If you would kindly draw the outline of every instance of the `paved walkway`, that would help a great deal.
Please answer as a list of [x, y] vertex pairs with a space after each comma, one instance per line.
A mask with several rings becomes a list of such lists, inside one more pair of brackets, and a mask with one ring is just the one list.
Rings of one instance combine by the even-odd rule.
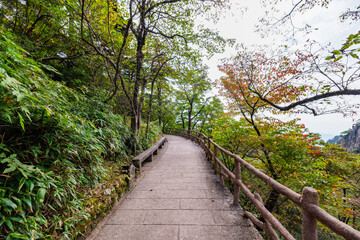
[[241, 216], [242, 210], [231, 205], [232, 197], [229, 191], [220, 184], [218, 177], [211, 168], [201, 148], [189, 140], [175, 136], [167, 135], [168, 142], [152, 163], [145, 163], [144, 168], [146, 174], [106, 223], [95, 238], [97, 240], [108, 240], [113, 239], [130, 240], [165, 240], [169, 239], [173, 240], [198, 239], [211, 240], [232, 239], [243, 240], [247, 239], [252, 240], [262, 239], [249, 220], [245, 219]]

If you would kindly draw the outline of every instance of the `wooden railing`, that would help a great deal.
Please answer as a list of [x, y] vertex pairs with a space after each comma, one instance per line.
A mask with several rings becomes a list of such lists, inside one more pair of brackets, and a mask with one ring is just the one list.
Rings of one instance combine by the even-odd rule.
[[152, 162], [153, 158], [153, 155], [156, 155], [158, 151], [159, 148], [163, 148], [162, 147], [166, 141], [167, 141], [165, 137], [161, 137], [158, 141], [149, 148], [133, 158], [132, 162], [134, 166], [141, 170], [142, 163], [145, 161]]
[[[346, 224], [338, 220], [319, 207], [318, 194], [316, 189], [309, 187], [305, 187], [301, 195], [297, 193], [268, 176], [241, 158], [237, 155], [232, 153], [221, 147], [208, 137], [202, 133], [193, 131], [178, 129], [168, 129], [168, 133], [182, 136], [188, 138], [197, 143], [203, 148], [207, 156], [211, 161], [215, 170], [219, 173], [222, 183], [225, 178], [234, 182], [233, 205], [239, 205], [239, 195], [241, 191], [250, 199], [265, 221], [263, 223], [250, 212], [245, 212], [244, 216], [250, 219], [256, 225], [260, 228], [273, 239], [280, 239], [276, 231], [286, 240], [296, 240], [288, 231], [265, 207], [259, 194], [251, 192], [242, 181], [241, 176], [241, 167], [243, 167], [260, 179], [267, 185], [293, 202], [300, 207], [303, 213], [302, 226], [302, 240], [317, 240], [317, 223], [319, 221], [334, 232], [348, 240], [360, 240], [360, 232]], [[234, 172], [230, 171], [218, 158], [218, 151], [234, 159]]]

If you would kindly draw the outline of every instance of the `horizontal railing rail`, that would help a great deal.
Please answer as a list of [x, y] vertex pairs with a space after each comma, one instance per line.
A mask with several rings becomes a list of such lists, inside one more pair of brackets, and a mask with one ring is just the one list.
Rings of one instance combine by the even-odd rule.
[[[243, 167], [260, 179], [267, 185], [299, 206], [303, 213], [302, 226], [302, 240], [317, 240], [317, 227], [318, 221], [325, 225], [332, 231], [348, 240], [360, 240], [360, 232], [348, 225], [340, 221], [319, 207], [318, 193], [316, 189], [309, 187], [304, 188], [301, 195], [278, 182], [250, 164], [237, 155], [232, 153], [216, 144], [212, 139], [204, 134], [196, 131], [179, 129], [168, 129], [168, 133], [182, 136], [186, 138], [190, 139], [200, 145], [204, 150], [209, 160], [211, 161], [215, 171], [217, 170], [223, 183], [224, 178], [231, 180], [235, 183], [234, 187], [233, 202], [234, 205], [239, 205], [239, 195], [241, 191], [249, 198], [261, 215], [264, 220], [264, 222], [259, 219], [249, 212], [245, 212], [244, 216], [250, 219], [256, 225], [260, 228], [272, 239], [280, 239], [275, 230], [286, 240], [296, 240], [283, 225], [275, 218], [273, 214], [266, 209], [262, 200], [259, 194], [253, 194], [242, 181], [241, 176], [241, 167]], [[234, 173], [227, 168], [218, 157], [219, 151], [234, 159]]]

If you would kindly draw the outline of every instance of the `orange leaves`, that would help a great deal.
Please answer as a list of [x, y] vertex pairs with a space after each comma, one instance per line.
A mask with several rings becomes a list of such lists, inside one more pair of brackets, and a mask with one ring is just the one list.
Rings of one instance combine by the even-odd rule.
[[264, 54], [256, 52], [248, 52], [242, 51], [235, 57], [230, 59], [218, 68], [226, 75], [216, 82], [221, 89], [221, 92], [224, 97], [232, 99], [233, 104], [238, 105], [241, 109], [256, 110], [264, 110], [269, 108], [268, 104], [260, 100], [260, 96], [266, 97], [267, 99], [276, 104], [288, 103], [297, 99], [310, 88], [305, 85], [296, 85], [291, 81], [302, 74], [302, 68], [305, 62], [310, 56], [298, 54], [295, 59], [291, 59], [285, 56], [279, 57], [267, 58]]

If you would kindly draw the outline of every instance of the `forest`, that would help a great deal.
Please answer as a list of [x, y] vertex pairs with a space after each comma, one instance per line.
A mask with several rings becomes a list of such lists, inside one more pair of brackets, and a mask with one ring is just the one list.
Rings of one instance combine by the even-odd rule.
[[[303, 48], [295, 50], [289, 46], [281, 46], [275, 51], [239, 46], [236, 54], [223, 60], [219, 67], [222, 77], [214, 81], [210, 78], [204, 59], [223, 52], [226, 48], [235, 44], [234, 40], [224, 38], [216, 31], [199, 22], [199, 16], [215, 23], [230, 4], [227, 0], [0, 0], [0, 239], [81, 239], [90, 225], [95, 225], [130, 186], [129, 177], [124, 169], [130, 164], [133, 157], [148, 148], [164, 134], [175, 128], [199, 131], [209, 136], [218, 144], [241, 157], [279, 182], [299, 193], [306, 186], [316, 187], [320, 196], [320, 206], [335, 217], [360, 231], [360, 156], [337, 145], [324, 142], [318, 134], [310, 132], [299, 120], [281, 121], [276, 116], [300, 113], [317, 115], [341, 112], [345, 115], [355, 115], [360, 105], [348, 100], [359, 96], [360, 64], [360, 30], [345, 37], [340, 47], [322, 46], [314, 41], [306, 42]], [[243, 178], [249, 188], [263, 197], [266, 207], [297, 237], [301, 238], [301, 219], [298, 209], [276, 192], [244, 172]], [[325, 8], [333, 1], [322, 0], [300, 1], [277, 21], [266, 15], [260, 22], [259, 32], [276, 32], [278, 28], [290, 23], [293, 14], [302, 14], [319, 6]], [[335, 18], [357, 24], [360, 17], [360, 5], [355, 9], [343, 9], [343, 14]], [[319, 239], [342, 239], [321, 225]], [[254, 206], [244, 197], [240, 197], [240, 205], [246, 210], [254, 210]], [[222, 155], [221, 159], [228, 169], [234, 170], [234, 162]], [[274, 10], [282, 1], [264, 1], [264, 5]], [[108, 196], [104, 191], [110, 188], [114, 190]], [[231, 190], [233, 183], [225, 182]], [[304, 31], [293, 26], [293, 31]], [[214, 94], [216, 88], [220, 94]]]

